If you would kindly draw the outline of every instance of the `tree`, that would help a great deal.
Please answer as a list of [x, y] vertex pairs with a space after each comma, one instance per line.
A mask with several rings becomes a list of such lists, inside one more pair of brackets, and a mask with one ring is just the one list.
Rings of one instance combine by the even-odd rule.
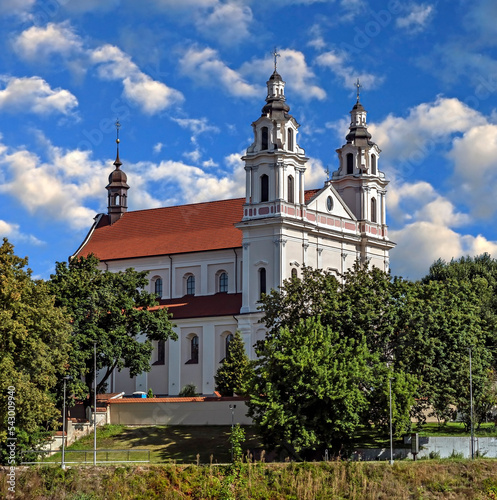
[[371, 372], [368, 362], [369, 355], [365, 341], [341, 336], [329, 326], [323, 326], [318, 318], [308, 318], [300, 320], [293, 330], [283, 327], [258, 343], [256, 349], [258, 357], [250, 393], [249, 414], [254, 420], [257, 429], [268, 447], [283, 447], [297, 458], [302, 450], [335, 445], [350, 438], [360, 424], [364, 413], [368, 407], [366, 392], [369, 385]]
[[[6, 461], [5, 446], [7, 439], [15, 437], [17, 450], [34, 448], [51, 436], [51, 431], [58, 427], [57, 423], [60, 413], [56, 407], [54, 398], [51, 393], [58, 380], [65, 372], [69, 350], [69, 336], [70, 326], [62, 311], [54, 305], [54, 298], [50, 293], [46, 283], [40, 280], [32, 280], [31, 270], [26, 268], [28, 261], [15, 255], [13, 247], [5, 238], [0, 248], [0, 387], [2, 395], [0, 399], [0, 441], [2, 445], [2, 462]], [[12, 396], [13, 405], [8, 405], [8, 393]], [[11, 435], [11, 427], [16, 428]]]
[[233, 392], [240, 395], [246, 395], [248, 389], [247, 385], [252, 375], [252, 365], [246, 353], [243, 340], [239, 331], [236, 331], [233, 339], [229, 342], [227, 352], [225, 357], [215, 376], [216, 390], [218, 390], [222, 396], [233, 396]]
[[99, 261], [94, 255], [72, 259], [69, 263], [61, 262], [56, 263], [56, 273], [51, 276], [50, 287], [56, 297], [56, 304], [64, 309], [71, 319], [72, 325], [71, 343], [73, 347], [70, 359], [70, 372], [74, 379], [70, 389], [80, 397], [84, 397], [89, 393], [93, 383], [94, 373], [94, 343], [97, 343], [97, 369], [101, 378], [96, 392], [103, 392], [106, 382], [114, 369], [128, 368], [132, 377], [150, 369], [150, 361], [152, 350], [152, 340], [166, 340], [170, 338], [176, 338], [166, 309], [153, 307], [157, 305], [155, 294], [148, 293], [143, 289], [147, 284], [147, 272], [139, 272], [131, 268], [115, 273], [98, 269]]

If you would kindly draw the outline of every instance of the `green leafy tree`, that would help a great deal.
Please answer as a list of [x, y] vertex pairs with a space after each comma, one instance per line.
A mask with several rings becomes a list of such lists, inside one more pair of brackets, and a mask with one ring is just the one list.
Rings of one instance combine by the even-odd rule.
[[[8, 438], [16, 438], [17, 450], [35, 448], [51, 435], [51, 431], [57, 428], [60, 414], [56, 407], [52, 391], [57, 382], [64, 374], [68, 359], [70, 326], [62, 311], [54, 305], [54, 299], [44, 281], [31, 279], [31, 270], [27, 269], [27, 259], [16, 256], [12, 245], [5, 238], [0, 248], [0, 386], [1, 390], [0, 407], [0, 441], [2, 445], [2, 462], [6, 462], [5, 447]], [[13, 396], [14, 408], [8, 406], [8, 392]], [[9, 421], [9, 408], [14, 419]]]
[[301, 319], [292, 332], [288, 327], [281, 327], [278, 332], [273, 331], [265, 340], [258, 343], [256, 349], [258, 357], [255, 370], [255, 374], [250, 392], [249, 413], [265, 443], [271, 447], [282, 447], [298, 458], [299, 452], [305, 449], [315, 449], [323, 445], [332, 446], [351, 437], [361, 422], [361, 418], [368, 406], [366, 391], [369, 385], [371, 372], [368, 362], [369, 355], [365, 341], [341, 336], [329, 326], [323, 326], [318, 318]]
[[94, 255], [71, 260], [69, 264], [57, 262], [55, 274], [51, 276], [50, 287], [56, 297], [56, 304], [64, 309], [71, 319], [72, 325], [70, 371], [74, 378], [70, 388], [77, 396], [84, 397], [91, 391], [94, 375], [94, 343], [97, 343], [97, 369], [101, 378], [96, 392], [103, 392], [106, 382], [114, 369], [128, 368], [132, 377], [150, 369], [150, 359], [153, 348], [152, 340], [166, 340], [170, 338], [176, 338], [166, 309], [153, 307], [157, 305], [156, 296], [143, 290], [147, 283], [147, 272], [139, 272], [131, 268], [115, 273], [100, 270], [98, 260]]
[[418, 410], [428, 409], [442, 423], [454, 418], [457, 411], [464, 411], [469, 405], [469, 347], [473, 353], [473, 384], [475, 399], [483, 401], [492, 398], [487, 382], [493, 359], [492, 352], [487, 346], [487, 326], [482, 311], [480, 297], [488, 296], [488, 284], [485, 279], [465, 280], [456, 280], [451, 278], [444, 281], [430, 281], [423, 283], [413, 283], [405, 300], [404, 307], [399, 311], [397, 351], [395, 357], [395, 363], [398, 368], [418, 376], [421, 381], [418, 392]]
[[216, 390], [218, 390], [222, 396], [233, 396], [234, 393], [241, 395], [247, 395], [248, 385], [253, 374], [252, 365], [246, 353], [244, 342], [239, 331], [236, 331], [232, 339], [229, 343], [226, 355], [215, 376]]

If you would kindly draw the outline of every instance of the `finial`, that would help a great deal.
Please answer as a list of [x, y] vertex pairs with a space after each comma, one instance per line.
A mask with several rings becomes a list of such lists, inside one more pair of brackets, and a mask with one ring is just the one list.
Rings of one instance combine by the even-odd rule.
[[274, 70], [276, 73], [277, 67], [277, 57], [281, 57], [281, 55], [277, 52], [277, 48], [275, 46], [272, 54], [274, 58]]
[[357, 89], [357, 103], [359, 103], [360, 97], [360, 90], [362, 87], [360, 83], [359, 79], [358, 77], [355, 85]]
[[329, 167], [328, 165], [324, 171], [326, 174], [327, 181], [331, 180], [330, 179], [330, 172], [331, 174]]
[[116, 128], [116, 140], [117, 148], [116, 159], [114, 163], [115, 164], [117, 170], [122, 164], [121, 160], [120, 162], [119, 153], [119, 145], [120, 141], [119, 136], [119, 130], [121, 126], [118, 117], [115, 124]]

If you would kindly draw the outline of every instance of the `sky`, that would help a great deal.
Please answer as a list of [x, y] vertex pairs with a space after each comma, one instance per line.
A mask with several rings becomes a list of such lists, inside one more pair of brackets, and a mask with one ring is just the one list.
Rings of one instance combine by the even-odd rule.
[[120, 155], [130, 188], [128, 200], [129, 211], [244, 196], [245, 177], [241, 157], [254, 138], [251, 125], [260, 115], [266, 94], [266, 82], [273, 71], [273, 48], [279, 52], [278, 71], [286, 83], [285, 94], [292, 114], [300, 124], [298, 142], [310, 159], [306, 174], [306, 189], [323, 187], [326, 169], [337, 170], [337, 149], [344, 144], [356, 91], [356, 78], [361, 82], [361, 101], [368, 112], [368, 129], [382, 151], [378, 165], [388, 178], [387, 217], [390, 238], [398, 244], [389, 254], [392, 274], [415, 280], [425, 275], [434, 261], [487, 252], [497, 258], [497, 41], [497, 2], [493, 0], [410, 1], [406, 0], [275, 0], [268, 2], [249, 0], [0, 0], [0, 234], [14, 244], [16, 255], [27, 256], [34, 277], [48, 279], [58, 261], [66, 261], [84, 240], [96, 214], [108, 211], [106, 187], [116, 152], [116, 118], [120, 120]]

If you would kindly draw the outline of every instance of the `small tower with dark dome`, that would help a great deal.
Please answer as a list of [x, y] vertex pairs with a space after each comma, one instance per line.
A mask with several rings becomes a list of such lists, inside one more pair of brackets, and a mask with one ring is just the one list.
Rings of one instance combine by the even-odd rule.
[[129, 186], [127, 183], [127, 176], [121, 169], [122, 163], [119, 157], [119, 131], [120, 125], [119, 121], [116, 121], [117, 137], [116, 139], [117, 149], [116, 159], [114, 163], [115, 169], [109, 176], [109, 183], [106, 187], [108, 194], [108, 213], [110, 224], [113, 224], [121, 218], [123, 214], [127, 212], [127, 193]]

